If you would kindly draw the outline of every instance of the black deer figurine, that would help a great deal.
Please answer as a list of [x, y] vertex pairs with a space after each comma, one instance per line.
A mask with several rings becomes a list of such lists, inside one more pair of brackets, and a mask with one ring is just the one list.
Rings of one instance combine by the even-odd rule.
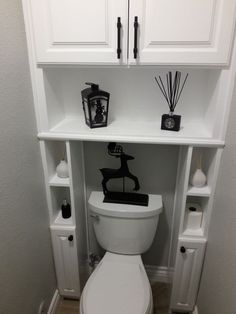
[[109, 143], [108, 148], [108, 154], [117, 158], [120, 158], [121, 165], [119, 169], [103, 168], [99, 170], [101, 171], [103, 178], [102, 183], [103, 191], [105, 195], [109, 192], [106, 185], [109, 180], [111, 179], [122, 178], [124, 179], [125, 177], [129, 178], [134, 181], [135, 184], [134, 191], [138, 191], [140, 188], [139, 182], [137, 177], [130, 173], [127, 162], [134, 159], [135, 158], [129, 155], [128, 155], [123, 152], [122, 146], [118, 145], [117, 144], [112, 142], [113, 143]]

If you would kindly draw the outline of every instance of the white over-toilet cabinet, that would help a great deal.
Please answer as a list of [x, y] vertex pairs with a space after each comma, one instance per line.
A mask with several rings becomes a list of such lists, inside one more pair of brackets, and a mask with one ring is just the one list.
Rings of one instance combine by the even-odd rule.
[[[234, 85], [236, 58], [234, 38], [236, 0], [58, 0], [22, 0], [23, 5], [38, 131], [43, 165], [58, 288], [62, 296], [79, 298], [89, 271], [88, 261], [91, 250], [90, 220], [87, 205], [90, 188], [94, 188], [99, 180], [95, 177], [92, 183], [87, 170], [93, 167], [91, 159], [91, 145], [97, 148], [93, 152], [97, 169], [102, 166], [105, 143], [112, 141], [123, 142], [128, 150], [134, 150], [138, 160], [139, 152], [150, 151], [154, 157], [143, 161], [159, 168], [155, 163], [159, 155], [164, 170], [169, 168], [167, 156], [173, 153], [173, 161], [176, 165], [171, 175], [175, 183], [169, 197], [173, 202], [165, 202], [169, 230], [168, 241], [168, 264], [169, 278], [172, 282], [171, 310], [187, 312], [194, 311], [204, 258], [211, 214], [214, 207], [214, 192], [225, 139], [225, 135]], [[178, 110], [182, 116], [181, 131], [173, 132], [160, 130], [160, 116], [167, 111], [167, 107], [154, 81], [154, 75], [162, 75], [176, 68], [184, 73], [190, 73]], [[86, 81], [95, 81], [111, 94], [108, 127], [92, 130], [85, 125], [80, 94]], [[204, 211], [201, 226], [198, 230], [191, 230], [186, 223], [186, 206], [187, 202], [198, 202]], [[202, 156], [204, 172], [207, 176], [207, 185], [202, 188], [194, 188], [189, 184], [200, 154]], [[56, 177], [56, 167], [63, 155], [69, 163], [69, 178], [63, 179]], [[71, 203], [72, 218], [62, 219], [60, 207], [64, 198]], [[163, 176], [163, 190], [168, 189], [168, 180]], [[161, 183], [155, 192], [162, 190]], [[99, 176], [98, 171], [91, 176]]]
[[[187, 0], [104, 0], [95, 1], [91, 0], [82, 1], [74, 0], [60, 0], [43, 0], [41, 1], [31, 1], [32, 22], [35, 39], [37, 62], [42, 63], [113, 64], [114, 65], [137, 64], [211, 64], [224, 65], [229, 62], [232, 39], [232, 30], [234, 26], [234, 0], [209, 0], [205, 1]], [[120, 18], [121, 27], [120, 32], [120, 41], [121, 57], [117, 58], [118, 38], [118, 18]], [[137, 42], [135, 45], [135, 17], [137, 21]], [[137, 48], [137, 57], [134, 56], [134, 48]]]

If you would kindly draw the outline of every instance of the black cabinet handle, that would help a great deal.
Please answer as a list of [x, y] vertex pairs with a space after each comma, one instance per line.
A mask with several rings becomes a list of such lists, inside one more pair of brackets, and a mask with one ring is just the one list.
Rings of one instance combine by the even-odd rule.
[[186, 248], [183, 246], [180, 247], [180, 252], [183, 253], [187, 252], [186, 251]]
[[138, 26], [139, 26], [138, 22], [138, 18], [139, 17], [135, 16], [134, 21], [134, 47], [133, 51], [134, 55], [134, 59], [137, 59], [138, 49], [137, 45], [139, 44], [137, 42], [138, 38], [137, 40], [138, 32]]
[[68, 241], [72, 242], [73, 240], [73, 235], [71, 235], [68, 237]]
[[117, 58], [120, 59], [122, 50], [121, 49], [121, 29], [122, 25], [121, 23], [121, 19], [119, 16], [117, 19]]

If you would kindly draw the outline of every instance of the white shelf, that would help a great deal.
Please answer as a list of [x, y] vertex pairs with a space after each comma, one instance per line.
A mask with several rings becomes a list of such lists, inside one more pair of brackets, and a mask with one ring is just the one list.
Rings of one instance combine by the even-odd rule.
[[42, 132], [37, 136], [41, 139], [66, 140], [104, 141], [130, 142], [134, 143], [165, 144], [171, 144], [176, 145], [178, 144], [187, 145], [191, 144], [204, 146], [223, 146], [224, 142], [213, 138], [201, 122], [198, 123], [184, 124], [182, 128], [179, 132], [160, 130], [160, 122], [157, 118], [156, 122], [150, 121], [143, 122], [139, 121], [126, 121], [117, 119], [110, 122], [108, 126], [103, 128], [90, 129], [85, 123], [83, 117], [75, 119], [71, 119], [67, 118], [63, 120], [47, 132]]
[[189, 186], [187, 193], [188, 196], [194, 196], [209, 197], [211, 194], [211, 188], [209, 186], [205, 186], [201, 188], [193, 187], [194, 186]]
[[196, 230], [190, 229], [185, 229], [183, 233], [182, 232], [182, 236], [189, 237], [203, 237], [204, 235], [203, 229], [201, 228], [197, 229], [194, 229]]
[[62, 216], [61, 210], [60, 210], [57, 216], [52, 225], [55, 226], [73, 226], [73, 224], [72, 215], [70, 218], [66, 219], [65, 220]]
[[70, 182], [69, 178], [61, 178], [56, 175], [58, 174], [56, 174], [50, 179], [49, 184], [50, 186], [61, 187], [68, 187], [70, 186]]

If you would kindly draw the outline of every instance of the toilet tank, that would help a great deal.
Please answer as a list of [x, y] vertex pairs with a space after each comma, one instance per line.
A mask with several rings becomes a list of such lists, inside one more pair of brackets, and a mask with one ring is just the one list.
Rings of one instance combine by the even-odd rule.
[[132, 254], [141, 254], [149, 249], [153, 241], [156, 231], [160, 214], [162, 211], [162, 197], [159, 195], [149, 195], [149, 202], [148, 206], [141, 206], [121, 204], [103, 203], [104, 196], [102, 192], [92, 192], [88, 201], [89, 205], [90, 215], [93, 220], [93, 226], [97, 240], [101, 246], [103, 248], [107, 251], [114, 253], [131, 255]]

